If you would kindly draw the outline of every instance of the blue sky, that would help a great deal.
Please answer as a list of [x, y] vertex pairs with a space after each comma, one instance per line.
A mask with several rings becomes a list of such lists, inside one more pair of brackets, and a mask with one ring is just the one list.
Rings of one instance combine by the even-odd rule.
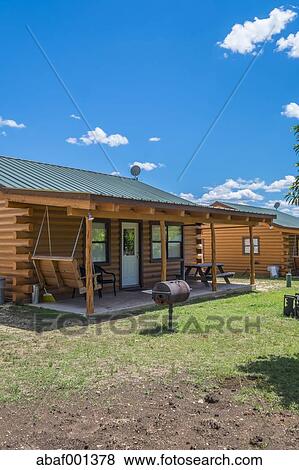
[[[207, 203], [215, 197], [232, 201], [272, 206], [273, 202], [282, 199], [291, 180], [288, 176], [295, 174], [292, 126], [299, 122], [299, 3], [282, 4], [272, 1], [225, 1], [169, 0], [145, 2], [131, 1], [30, 1], [0, 0], [2, 37], [6, 47], [1, 47], [0, 110], [0, 154], [107, 172], [114, 171], [103, 152], [103, 147], [121, 175], [129, 175], [129, 165], [137, 161], [144, 165], [141, 180], [172, 192]], [[264, 44], [264, 48], [255, 61], [251, 69], [182, 179], [177, 179], [193, 152], [250, 62]], [[79, 114], [60, 84], [28, 32], [26, 24], [30, 26], [72, 94], [90, 125], [71, 116]], [[150, 141], [154, 136], [160, 141]]]

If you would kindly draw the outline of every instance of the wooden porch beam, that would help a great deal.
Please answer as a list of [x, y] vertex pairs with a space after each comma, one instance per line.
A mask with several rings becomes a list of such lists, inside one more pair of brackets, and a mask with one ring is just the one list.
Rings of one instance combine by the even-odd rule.
[[94, 209], [98, 211], [104, 211], [119, 212], [120, 207], [119, 204], [111, 203], [105, 203], [101, 204], [97, 204], [95, 208]]
[[249, 226], [250, 245], [250, 284], [251, 286], [255, 286], [255, 265], [254, 248], [253, 231], [253, 227]]
[[166, 281], [167, 279], [167, 263], [166, 244], [166, 232], [165, 221], [160, 220], [160, 228], [161, 248], [161, 281]]
[[156, 213], [155, 208], [151, 207], [146, 207], [140, 208], [142, 207], [136, 207], [135, 209], [134, 207], [134, 212], [138, 214], [154, 215]]
[[89, 220], [88, 215], [85, 219], [86, 229], [85, 252], [85, 260], [86, 282], [86, 311], [87, 315], [94, 314], [94, 297], [93, 278], [92, 255], [92, 220]]
[[211, 241], [212, 267], [212, 291], [216, 291], [217, 289], [217, 279], [216, 275], [217, 271], [217, 267], [216, 262], [217, 262], [216, 257], [216, 235], [214, 223], [210, 223], [211, 235]]
[[[131, 210], [123, 210], [120, 208], [119, 212], [96, 210], [91, 210], [92, 215], [96, 218], [119, 219], [139, 220], [141, 219], [147, 221], [158, 221], [162, 220], [166, 221], [177, 222], [184, 224], [188, 224], [207, 223], [207, 217], [210, 223], [219, 224], [237, 224], [241, 226], [255, 225], [259, 222], [246, 222], [245, 218], [236, 220], [233, 217], [230, 221], [225, 214], [221, 220], [221, 218], [212, 216], [210, 213], [197, 215], [194, 213], [192, 216], [185, 213], [185, 216], [180, 216], [172, 213], [157, 211], [153, 214], [146, 210], [138, 209], [141, 211]], [[82, 217], [87, 215], [88, 211], [69, 206], [67, 209], [67, 215], [70, 216]]]
[[[124, 211], [120, 209], [120, 211], [118, 212], [105, 211], [91, 210], [92, 216], [96, 218], [121, 219], [126, 219], [139, 220], [141, 219], [151, 221], [158, 221], [162, 220], [167, 221], [171, 221], [183, 223], [195, 223], [199, 220], [194, 218], [190, 216], [180, 216], [166, 213], [159, 212], [158, 214], [155, 210], [149, 210], [145, 208], [145, 210], [128, 210]], [[79, 217], [86, 216], [88, 211], [86, 210], [77, 209], [72, 207], [67, 207], [67, 215]]]
[[70, 206], [77, 209], [84, 209], [91, 210], [96, 208], [96, 204], [88, 199], [80, 199], [59, 197], [44, 195], [20, 194], [16, 194], [6, 193], [4, 197], [6, 198], [6, 207], [11, 208], [20, 207], [19, 204], [30, 205], [52, 206], [61, 207], [66, 207]]

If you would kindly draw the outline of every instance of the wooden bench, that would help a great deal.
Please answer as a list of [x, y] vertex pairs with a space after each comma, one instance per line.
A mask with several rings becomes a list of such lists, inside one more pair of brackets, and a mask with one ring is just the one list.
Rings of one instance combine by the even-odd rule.
[[[77, 288], [80, 294], [86, 294], [86, 276], [81, 274], [78, 260], [72, 257], [39, 256], [35, 255], [32, 258], [41, 287], [46, 289], [68, 287], [74, 290]], [[98, 281], [98, 274], [93, 273], [93, 282], [95, 291], [99, 291], [99, 296], [102, 285]]]
[[[227, 284], [230, 284], [229, 278], [231, 278], [235, 276], [235, 272], [220, 272], [216, 274], [217, 279], [218, 278], [223, 278]], [[212, 275], [210, 274], [209, 274], [206, 276], [208, 280], [212, 279]]]

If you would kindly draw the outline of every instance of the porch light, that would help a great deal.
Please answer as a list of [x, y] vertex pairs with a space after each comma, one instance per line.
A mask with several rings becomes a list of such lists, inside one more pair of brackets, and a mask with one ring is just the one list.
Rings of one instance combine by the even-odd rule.
[[88, 219], [89, 221], [93, 221], [94, 219], [94, 218], [91, 213], [92, 212], [88, 212]]

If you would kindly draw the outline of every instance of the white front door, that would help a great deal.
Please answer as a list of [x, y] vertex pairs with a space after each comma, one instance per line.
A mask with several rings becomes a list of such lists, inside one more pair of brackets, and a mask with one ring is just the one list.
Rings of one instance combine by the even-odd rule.
[[122, 264], [122, 287], [126, 287], [135, 286], [139, 285], [139, 224], [134, 222], [122, 222], [122, 242], [121, 246]]

